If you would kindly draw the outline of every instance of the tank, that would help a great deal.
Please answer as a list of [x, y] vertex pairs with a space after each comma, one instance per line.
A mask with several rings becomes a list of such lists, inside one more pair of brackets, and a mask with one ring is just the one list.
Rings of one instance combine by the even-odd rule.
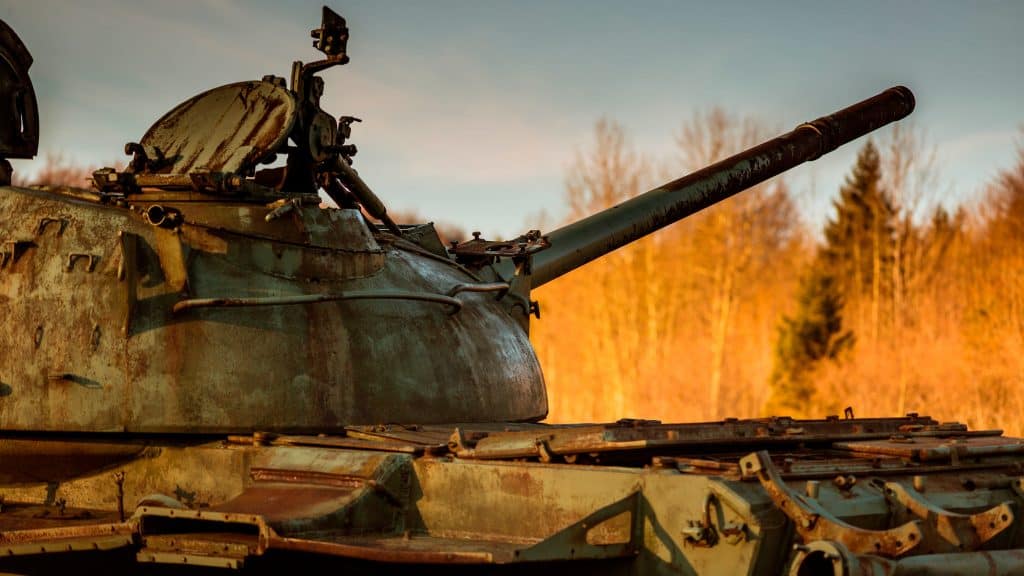
[[[0, 30], [0, 387], [0, 571], [14, 574], [334, 571], [385, 573], [816, 574], [1018, 574], [1024, 572], [1024, 532], [1015, 521], [1024, 500], [1024, 443], [994, 430], [977, 430], [915, 414], [889, 418], [771, 418], [676, 424], [642, 420], [566, 425], [546, 424], [546, 385], [528, 336], [531, 317], [540, 315], [530, 291], [596, 258], [911, 113], [915, 96], [904, 86], [888, 90], [602, 212], [548, 233], [533, 230], [507, 241], [470, 240], [445, 246], [431, 224], [398, 224], [353, 167], [352, 116], [334, 117], [320, 107], [324, 70], [347, 63], [347, 21], [326, 7], [313, 39], [322, 59], [292, 65], [290, 74], [228, 84], [188, 98], [126, 147], [127, 166], [94, 172], [91, 188], [12, 187], [10, 159], [34, 156], [39, 132], [28, 50], [5, 23]], [[320, 207], [322, 190], [339, 208]]]

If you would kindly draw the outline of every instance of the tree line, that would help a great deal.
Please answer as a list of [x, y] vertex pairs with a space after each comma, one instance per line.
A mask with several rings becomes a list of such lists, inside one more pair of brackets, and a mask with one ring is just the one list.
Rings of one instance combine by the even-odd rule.
[[[676, 420], [699, 420], [774, 414], [820, 418], [852, 407], [857, 415], [890, 416], [913, 412], [1021, 433], [1024, 402], [1024, 149], [1019, 150], [1017, 161], [985, 186], [985, 193], [959, 206], [944, 205], [934, 151], [918, 131], [898, 126], [864, 142], [840, 189], [813, 191], [834, 196], [830, 214], [819, 231], [801, 222], [792, 192], [782, 177], [765, 183], [552, 282], [536, 291], [545, 314], [531, 332], [548, 380], [553, 421], [612, 420], [627, 416]], [[753, 145], [770, 135], [756, 122], [713, 110], [685, 121], [677, 140], [677, 154], [665, 169], [634, 152], [622, 127], [607, 120], [597, 123], [592, 147], [578, 155], [566, 178], [567, 222], [640, 194], [671, 174], [696, 169]]]

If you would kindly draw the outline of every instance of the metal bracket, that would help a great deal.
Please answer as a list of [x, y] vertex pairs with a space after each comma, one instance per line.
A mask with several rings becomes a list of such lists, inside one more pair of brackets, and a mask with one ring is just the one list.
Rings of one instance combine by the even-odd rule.
[[[598, 510], [530, 547], [519, 549], [514, 552], [515, 561], [520, 562], [602, 559], [635, 556], [639, 551], [639, 542], [642, 537], [642, 520], [640, 512], [641, 492], [633, 492], [625, 497]], [[587, 533], [607, 521], [625, 513], [631, 514], [628, 531], [621, 542], [599, 544], [588, 542]]]
[[137, 302], [137, 265], [138, 235], [125, 231], [118, 231], [118, 237], [121, 254], [117, 277], [125, 285], [125, 312], [122, 323], [122, 335], [129, 336]]
[[[682, 529], [683, 537], [686, 542], [698, 547], [713, 547], [723, 538], [727, 543], [735, 545], [747, 540], [747, 524], [730, 524], [725, 522], [721, 501], [714, 493], [710, 492], [705, 497], [703, 505], [703, 515], [701, 520], [695, 521], [689, 521], [687, 526]], [[717, 521], [718, 528], [713, 521], [713, 516]]]
[[8, 263], [14, 264], [28, 248], [34, 245], [32, 241], [19, 240], [17, 241], [8, 241], [4, 242], [4, 250], [0, 254], [0, 268], [6, 267]]
[[454, 244], [450, 250], [455, 256], [457, 261], [466, 265], [475, 266], [485, 265], [492, 262], [499, 257], [506, 257], [514, 260], [527, 258], [540, 251], [550, 247], [550, 241], [537, 230], [532, 230], [510, 241], [489, 241], [481, 238], [479, 232], [473, 232], [474, 239], [465, 242]]
[[159, 147], [145, 145], [133, 142], [125, 143], [124, 150], [125, 154], [134, 156], [129, 165], [134, 173], [150, 172], [156, 172], [161, 168], [170, 164], [162, 151]]
[[72, 253], [68, 255], [66, 271], [70, 272], [74, 270], [76, 262], [80, 259], [86, 259], [87, 261], [85, 271], [89, 273], [93, 272], [100, 257], [96, 255], [83, 253]]
[[925, 499], [917, 490], [909, 489], [898, 482], [885, 482], [880, 484], [887, 501], [896, 508], [905, 514], [909, 513], [925, 521], [922, 526], [925, 538], [930, 544], [929, 549], [936, 551], [946, 548], [952, 551], [977, 550], [982, 545], [1013, 525], [1015, 516], [1009, 502], [1005, 502], [990, 509], [971, 515], [952, 512], [942, 508]]
[[[159, 563], [241, 569], [247, 556], [261, 556], [269, 546], [269, 540], [276, 534], [263, 517], [255, 514], [247, 514], [212, 512], [207, 510], [185, 510], [160, 506], [138, 506], [128, 521], [129, 525], [134, 526], [144, 545], [138, 549], [137, 558], [142, 563]], [[241, 539], [237, 542], [225, 543], [220, 549], [196, 547], [193, 539], [196, 533], [211, 525], [220, 525], [222, 530], [229, 533], [242, 526], [256, 533], [249, 539]], [[167, 533], [168, 520], [174, 520], [175, 533]]]
[[54, 223], [59, 225], [56, 235], [58, 236], [62, 236], [69, 222], [67, 219], [61, 218], [42, 217], [37, 225], [36, 236], [42, 236], [49, 225]]
[[768, 452], [762, 451], [744, 456], [740, 461], [742, 473], [746, 477], [756, 477], [777, 507], [794, 523], [796, 529], [805, 543], [820, 540], [833, 540], [841, 543], [854, 552], [860, 554], [873, 554], [886, 557], [900, 557], [918, 546], [923, 538], [920, 521], [915, 520], [887, 530], [868, 530], [851, 525], [834, 516], [817, 501], [795, 491], [787, 486], [771, 461]]
[[99, 382], [88, 378], [71, 373], [65, 372], [52, 372], [47, 374], [47, 381], [56, 384], [65, 383], [76, 384], [85, 388], [99, 390], [103, 389], [103, 385]]

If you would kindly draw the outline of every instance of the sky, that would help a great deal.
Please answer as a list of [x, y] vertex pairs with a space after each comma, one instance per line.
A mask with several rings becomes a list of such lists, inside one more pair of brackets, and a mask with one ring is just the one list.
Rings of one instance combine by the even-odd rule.
[[[360, 148], [354, 165], [391, 210], [413, 210], [428, 220], [447, 221], [490, 237], [519, 235], [543, 212], [557, 222], [566, 212], [563, 181], [576, 154], [590, 145], [596, 120], [607, 117], [625, 126], [636, 149], [658, 161], [672, 159], [683, 121], [716, 105], [733, 114], [752, 117], [781, 132], [901, 83], [912, 88], [918, 101], [911, 121], [937, 150], [943, 200], [949, 206], [973, 197], [1002, 169], [1011, 166], [1024, 131], [1024, 1], [946, 2], [941, 0], [733, 2], [563, 0], [502, 2], [487, 0], [345, 0], [330, 4], [348, 20], [350, 64], [324, 72], [326, 91], [322, 105], [330, 114], [358, 116], [351, 140]], [[57, 153], [78, 164], [109, 165], [124, 160], [123, 143], [138, 140], [151, 123], [178, 103], [207, 88], [271, 74], [287, 77], [292, 60], [317, 60], [308, 32], [320, 22], [320, 3], [301, 1], [164, 0], [0, 1], [0, 17], [15, 29], [36, 59], [31, 69], [41, 116], [41, 157]], [[789, 173], [790, 186], [800, 194], [803, 215], [813, 226], [824, 218], [860, 143], [854, 143]], [[39, 161], [15, 161], [15, 171], [31, 173]]]

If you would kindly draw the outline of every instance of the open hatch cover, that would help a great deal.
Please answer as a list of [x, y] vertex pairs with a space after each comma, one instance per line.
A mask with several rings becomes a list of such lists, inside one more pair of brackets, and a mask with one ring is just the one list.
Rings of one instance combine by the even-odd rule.
[[217, 87], [186, 100], [159, 119], [143, 136], [141, 143], [146, 150], [158, 149], [164, 160], [154, 172], [164, 174], [187, 174], [197, 169], [226, 173], [248, 173], [258, 163], [271, 155], [285, 143], [297, 118], [297, 103], [291, 92], [285, 88], [268, 81], [247, 81]]

